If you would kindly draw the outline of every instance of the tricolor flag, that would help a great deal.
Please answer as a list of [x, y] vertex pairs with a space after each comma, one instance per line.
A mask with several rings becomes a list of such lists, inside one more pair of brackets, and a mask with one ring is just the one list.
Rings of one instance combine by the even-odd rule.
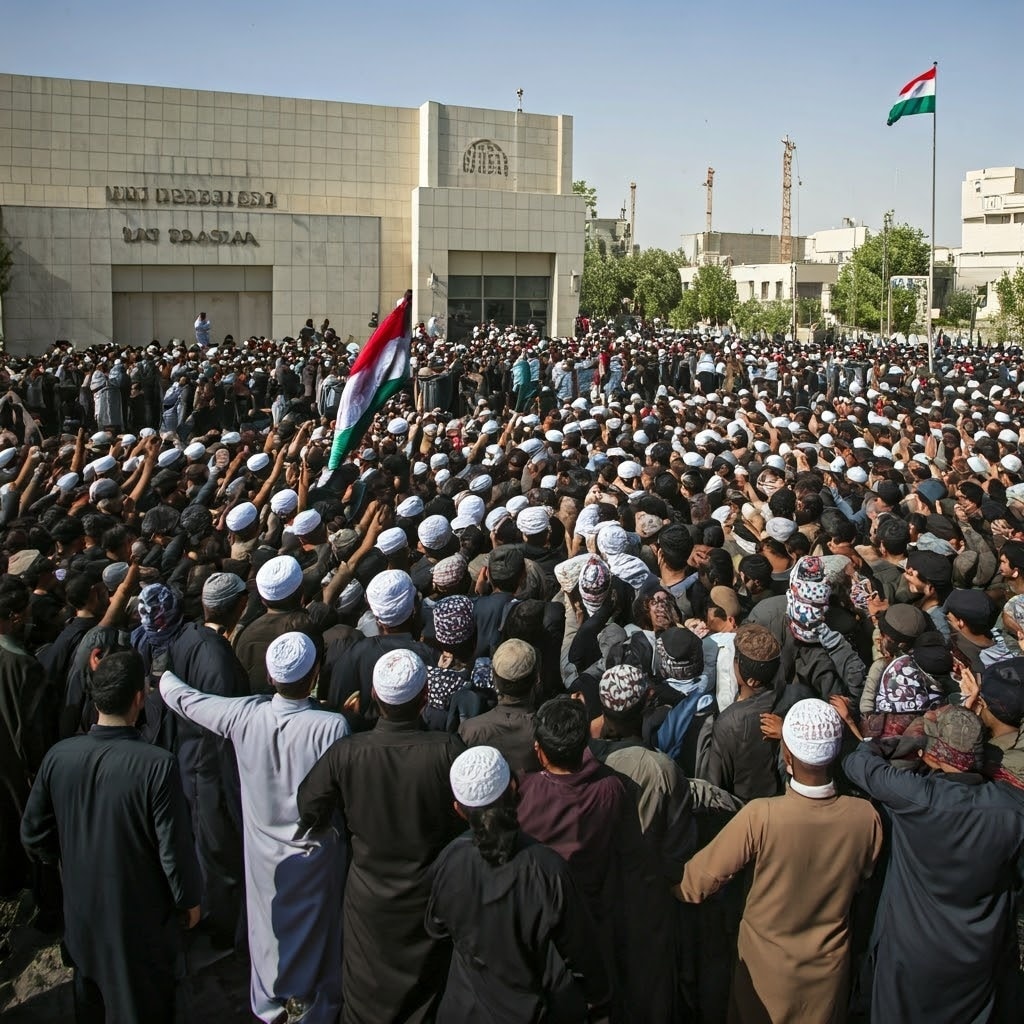
[[909, 82], [901, 90], [897, 101], [889, 113], [887, 125], [891, 126], [903, 116], [935, 112], [936, 68], [932, 68]]
[[409, 378], [412, 291], [407, 291], [404, 298], [384, 320], [359, 352], [341, 396], [336, 417], [335, 435], [327, 469], [334, 470], [358, 444], [369, 428], [377, 411], [406, 384]]

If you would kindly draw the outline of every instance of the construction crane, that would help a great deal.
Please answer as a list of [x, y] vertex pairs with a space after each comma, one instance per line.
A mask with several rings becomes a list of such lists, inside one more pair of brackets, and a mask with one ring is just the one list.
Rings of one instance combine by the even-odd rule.
[[[706, 190], [706, 224], [705, 231], [707, 236], [710, 236], [712, 229], [712, 209], [713, 183], [715, 171], [712, 167], [708, 167], [706, 180], [703, 184]], [[709, 239], [705, 241], [705, 246], [709, 243]]]
[[780, 263], [790, 263], [793, 259], [793, 243], [791, 218], [792, 154], [796, 147], [794, 142], [787, 135], [782, 141], [784, 147], [783, 170], [782, 221], [780, 243]]
[[635, 225], [636, 203], [636, 181], [631, 181], [630, 186], [630, 254], [635, 250]]

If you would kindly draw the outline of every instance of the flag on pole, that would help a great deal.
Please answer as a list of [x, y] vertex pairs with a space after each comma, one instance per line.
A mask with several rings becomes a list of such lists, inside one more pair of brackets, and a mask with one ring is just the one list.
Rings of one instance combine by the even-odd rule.
[[327, 469], [334, 470], [358, 444], [369, 428], [374, 416], [390, 398], [400, 391], [409, 379], [412, 291], [407, 291], [404, 298], [384, 320], [359, 352], [341, 396], [336, 417], [335, 436]]
[[907, 83], [901, 90], [897, 101], [889, 113], [887, 125], [892, 125], [903, 116], [935, 112], [936, 68], [932, 68]]

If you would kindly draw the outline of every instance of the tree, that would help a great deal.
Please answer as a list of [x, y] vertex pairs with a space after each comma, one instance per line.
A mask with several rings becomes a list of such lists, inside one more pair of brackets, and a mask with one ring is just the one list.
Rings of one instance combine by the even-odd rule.
[[622, 294], [619, 275], [617, 269], [618, 259], [603, 255], [593, 243], [588, 241], [585, 247], [580, 297], [580, 310], [598, 316], [614, 315], [621, 312], [621, 302]]
[[[843, 266], [832, 292], [832, 309], [839, 321], [875, 329], [885, 323], [885, 301], [886, 289], [883, 280], [883, 264], [886, 277], [927, 275], [929, 262], [929, 247], [921, 230], [904, 223], [892, 227], [884, 234], [870, 235]], [[896, 330], [895, 300], [894, 296], [893, 326]], [[914, 311], [916, 320], [916, 301]]]
[[1004, 322], [1000, 327], [1011, 339], [1024, 339], [1024, 267], [1018, 267], [1012, 278], [1006, 271], [994, 285], [1000, 303], [1000, 315]]
[[631, 279], [634, 303], [646, 318], [667, 318], [680, 301], [682, 294], [682, 287], [679, 273], [681, 252], [670, 253], [661, 249], [652, 248], [626, 257], [620, 261], [625, 281]]
[[805, 298], [798, 298], [798, 324], [805, 326], [809, 326], [817, 323], [821, 320], [822, 314], [821, 302], [820, 299], [804, 297]]
[[589, 186], [587, 182], [581, 179], [573, 182], [572, 189], [573, 194], [580, 195], [584, 197], [588, 215], [595, 218], [597, 214], [597, 191], [595, 187]]
[[975, 293], [968, 289], [958, 289], [949, 293], [942, 315], [940, 323], [952, 326], [960, 326], [970, 323], [975, 301]]
[[728, 268], [716, 265], [709, 265], [700, 268], [694, 276], [688, 290], [684, 291], [679, 303], [672, 312], [671, 317], [674, 326], [683, 328], [692, 326], [698, 320], [704, 319], [714, 323], [725, 323], [730, 319], [738, 303], [736, 284]]
[[765, 330], [769, 335], [784, 334], [792, 327], [792, 304], [782, 300], [773, 300], [769, 302], [761, 302], [753, 297], [736, 306], [731, 318], [743, 334], [750, 334], [759, 330]]

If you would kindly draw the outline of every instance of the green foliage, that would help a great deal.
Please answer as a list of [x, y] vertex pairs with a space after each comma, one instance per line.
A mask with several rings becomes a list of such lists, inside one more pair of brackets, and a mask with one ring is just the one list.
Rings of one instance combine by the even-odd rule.
[[597, 212], [597, 191], [595, 187], [589, 186], [587, 182], [581, 179], [573, 182], [572, 189], [573, 193], [584, 197], [588, 215], [594, 217]]
[[891, 325], [894, 332], [908, 334], [912, 331], [918, 319], [918, 294], [916, 290], [894, 288], [892, 292], [891, 305]]
[[620, 261], [602, 254], [593, 243], [588, 242], [584, 252], [583, 271], [581, 285], [580, 310], [598, 316], [616, 315], [622, 311], [621, 302], [622, 295], [616, 264]]
[[732, 316], [738, 304], [736, 285], [727, 266], [708, 265], [700, 268], [694, 276], [689, 289], [683, 292], [680, 300], [672, 312], [670, 319], [674, 326], [683, 328], [690, 327], [698, 320], [708, 320], [714, 323], [726, 323]]
[[585, 250], [580, 305], [581, 310], [597, 315], [615, 315], [622, 312], [623, 300], [631, 302], [635, 310], [650, 318], [667, 318], [680, 301], [682, 291], [678, 268], [686, 263], [681, 251], [670, 253], [660, 249], [646, 249], [639, 253], [623, 256], [607, 256], [598, 246], [588, 242]]
[[997, 329], [1004, 332], [1011, 339], [1018, 340], [1024, 337], [1024, 267], [1018, 267], [1012, 277], [1006, 271], [994, 285], [999, 301], [1001, 322]]
[[820, 299], [804, 297], [806, 298], [798, 298], [797, 304], [798, 322], [799, 326], [809, 326], [818, 323], [822, 317], [822, 311]]
[[[885, 277], [927, 275], [929, 260], [929, 246], [922, 231], [907, 224], [899, 224], [890, 228], [887, 234], [870, 235], [841, 269], [836, 285], [832, 289], [832, 308], [840, 322], [876, 329], [885, 321], [885, 287], [883, 283], [883, 261], [885, 266]], [[893, 312], [893, 330], [901, 330], [896, 321], [896, 300], [894, 295]], [[916, 320], [916, 302], [913, 312]]]
[[974, 291], [967, 289], [958, 289], [949, 293], [941, 318], [939, 322], [944, 325], [959, 326], [968, 324], [971, 320], [976, 296]]
[[732, 315], [732, 319], [743, 334], [750, 334], [758, 330], [766, 330], [770, 335], [784, 334], [791, 328], [793, 311], [791, 302], [780, 300], [765, 302], [750, 298], [736, 307]]

